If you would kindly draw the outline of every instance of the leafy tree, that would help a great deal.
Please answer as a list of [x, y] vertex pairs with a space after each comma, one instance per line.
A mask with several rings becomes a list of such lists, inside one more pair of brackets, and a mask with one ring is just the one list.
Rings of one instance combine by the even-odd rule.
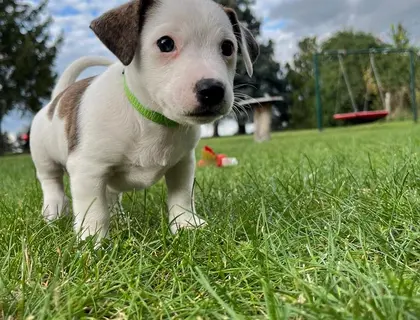
[[[398, 117], [402, 114], [411, 117], [411, 100], [409, 82], [410, 77], [409, 66], [409, 57], [406, 55], [395, 55], [389, 66], [389, 70], [393, 77], [392, 81], [387, 81], [388, 89], [392, 94], [392, 104], [394, 108], [393, 112], [393, 116]], [[418, 52], [419, 48], [415, 47], [412, 42], [409, 34], [406, 28], [399, 22], [396, 27], [393, 23], [391, 26], [390, 34], [392, 41], [392, 47], [399, 49], [412, 49]], [[417, 62], [416, 75], [416, 86], [417, 105], [419, 108], [420, 88], [420, 70], [419, 65]], [[418, 56], [415, 60], [419, 61]]]
[[401, 23], [399, 23], [396, 27], [393, 23], [391, 26], [391, 36], [393, 41], [393, 45], [395, 48], [408, 49], [410, 46], [410, 42], [409, 35], [407, 29], [405, 29]]
[[286, 80], [289, 86], [289, 90], [291, 91], [291, 99], [292, 103], [291, 114], [292, 121], [291, 126], [295, 128], [300, 128], [311, 127], [315, 122], [315, 111], [314, 97], [315, 93], [313, 71], [313, 54], [318, 51], [319, 47], [318, 41], [316, 37], [308, 37], [301, 40], [298, 44], [298, 52], [294, 54], [293, 64], [287, 63], [285, 67], [286, 71]]
[[[259, 43], [260, 47], [260, 55], [254, 66], [254, 73], [251, 79], [248, 76], [241, 56], [239, 56], [237, 74], [234, 81], [235, 91], [240, 99], [251, 97], [261, 97], [266, 94], [273, 95], [278, 95], [284, 93], [286, 86], [285, 82], [281, 77], [281, 72], [280, 65], [275, 59], [274, 52], [275, 43], [269, 39], [268, 43]], [[221, 4], [233, 8], [236, 12], [240, 21], [247, 27], [258, 41], [260, 33], [261, 22], [255, 16], [250, 7], [255, 3], [255, 0], [215, 0]], [[239, 126], [239, 133], [245, 133], [245, 126], [248, 116], [243, 114], [238, 114]]]
[[[51, 90], [56, 78], [53, 66], [59, 46], [62, 42], [62, 36], [52, 41], [49, 27], [53, 21], [45, 12], [47, 0], [35, 7], [17, 0], [1, 0], [0, 6], [0, 131], [3, 117], [16, 108], [22, 112], [36, 112], [41, 108], [44, 100], [50, 96]], [[0, 153], [3, 153], [2, 141], [0, 141]]]

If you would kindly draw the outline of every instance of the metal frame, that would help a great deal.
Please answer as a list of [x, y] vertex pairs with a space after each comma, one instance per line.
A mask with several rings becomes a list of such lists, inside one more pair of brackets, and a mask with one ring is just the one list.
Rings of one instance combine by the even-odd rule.
[[410, 56], [410, 88], [411, 102], [414, 122], [417, 123], [417, 117], [418, 119], [417, 110], [416, 94], [415, 63], [415, 59], [418, 52], [412, 48], [408, 49], [382, 48], [377, 48], [375, 49], [349, 50], [337, 50], [318, 52], [313, 55], [313, 61], [315, 82], [316, 104], [317, 120], [318, 130], [321, 131], [323, 130], [323, 126], [322, 103], [320, 92], [321, 91], [319, 77], [320, 79], [319, 56], [337, 56], [341, 57], [343, 55], [371, 54], [404, 53], [408, 53]]

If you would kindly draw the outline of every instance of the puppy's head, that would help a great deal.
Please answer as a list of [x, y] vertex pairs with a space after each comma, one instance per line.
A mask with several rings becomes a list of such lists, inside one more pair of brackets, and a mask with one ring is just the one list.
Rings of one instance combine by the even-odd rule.
[[211, 0], [135, 0], [107, 12], [92, 22], [91, 29], [104, 44], [130, 71], [130, 75], [137, 78], [131, 82], [141, 87], [164, 115], [173, 120], [185, 124], [201, 124], [213, 122], [230, 112], [234, 101], [233, 86], [237, 60], [237, 54], [242, 54], [249, 77], [253, 72], [253, 63], [259, 55], [258, 45], [249, 30], [240, 24], [235, 13], [232, 9], [222, 7]]

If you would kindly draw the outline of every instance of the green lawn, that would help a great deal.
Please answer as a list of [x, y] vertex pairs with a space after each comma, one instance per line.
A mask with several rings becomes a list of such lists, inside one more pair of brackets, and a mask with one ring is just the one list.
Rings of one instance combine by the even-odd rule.
[[275, 134], [270, 142], [256, 145], [250, 136], [201, 141], [200, 146], [208, 144], [216, 150], [238, 158], [241, 164], [233, 169], [202, 168], [197, 170], [196, 199], [198, 212], [208, 219], [209, 227], [198, 231], [188, 231], [172, 237], [168, 232], [165, 211], [165, 188], [163, 182], [146, 191], [126, 194], [124, 200], [127, 216], [115, 218], [112, 227], [112, 240], [105, 249], [95, 251], [90, 244], [76, 244], [69, 219], [64, 218], [51, 226], [45, 224], [40, 216], [41, 194], [30, 159], [24, 155], [0, 159], [0, 319], [101, 319], [410, 319], [420, 319], [420, 158], [420, 127], [408, 122], [343, 129], [327, 130], [322, 133], [310, 131]]

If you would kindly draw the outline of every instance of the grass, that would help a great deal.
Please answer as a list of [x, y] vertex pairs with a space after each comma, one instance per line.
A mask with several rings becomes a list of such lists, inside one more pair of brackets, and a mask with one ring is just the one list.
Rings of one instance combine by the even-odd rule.
[[199, 213], [208, 219], [209, 225], [206, 229], [184, 232], [176, 236], [168, 234], [165, 213], [165, 185], [161, 183], [144, 192], [126, 194], [123, 202], [128, 215], [114, 219], [112, 226], [112, 240], [106, 248], [95, 251], [89, 243], [77, 244], [71, 229], [71, 220], [64, 218], [50, 226], [45, 225], [40, 215], [41, 194], [30, 159], [25, 156], [0, 159], [0, 318], [9, 319], [385, 319], [420, 319], [420, 284], [419, 279], [420, 257], [420, 128], [406, 122], [330, 130], [320, 133], [309, 131], [275, 134], [269, 143], [254, 144], [251, 137], [237, 137], [202, 141], [200, 146], [207, 144], [240, 160], [239, 167], [222, 169], [202, 168], [197, 170], [196, 200]]

